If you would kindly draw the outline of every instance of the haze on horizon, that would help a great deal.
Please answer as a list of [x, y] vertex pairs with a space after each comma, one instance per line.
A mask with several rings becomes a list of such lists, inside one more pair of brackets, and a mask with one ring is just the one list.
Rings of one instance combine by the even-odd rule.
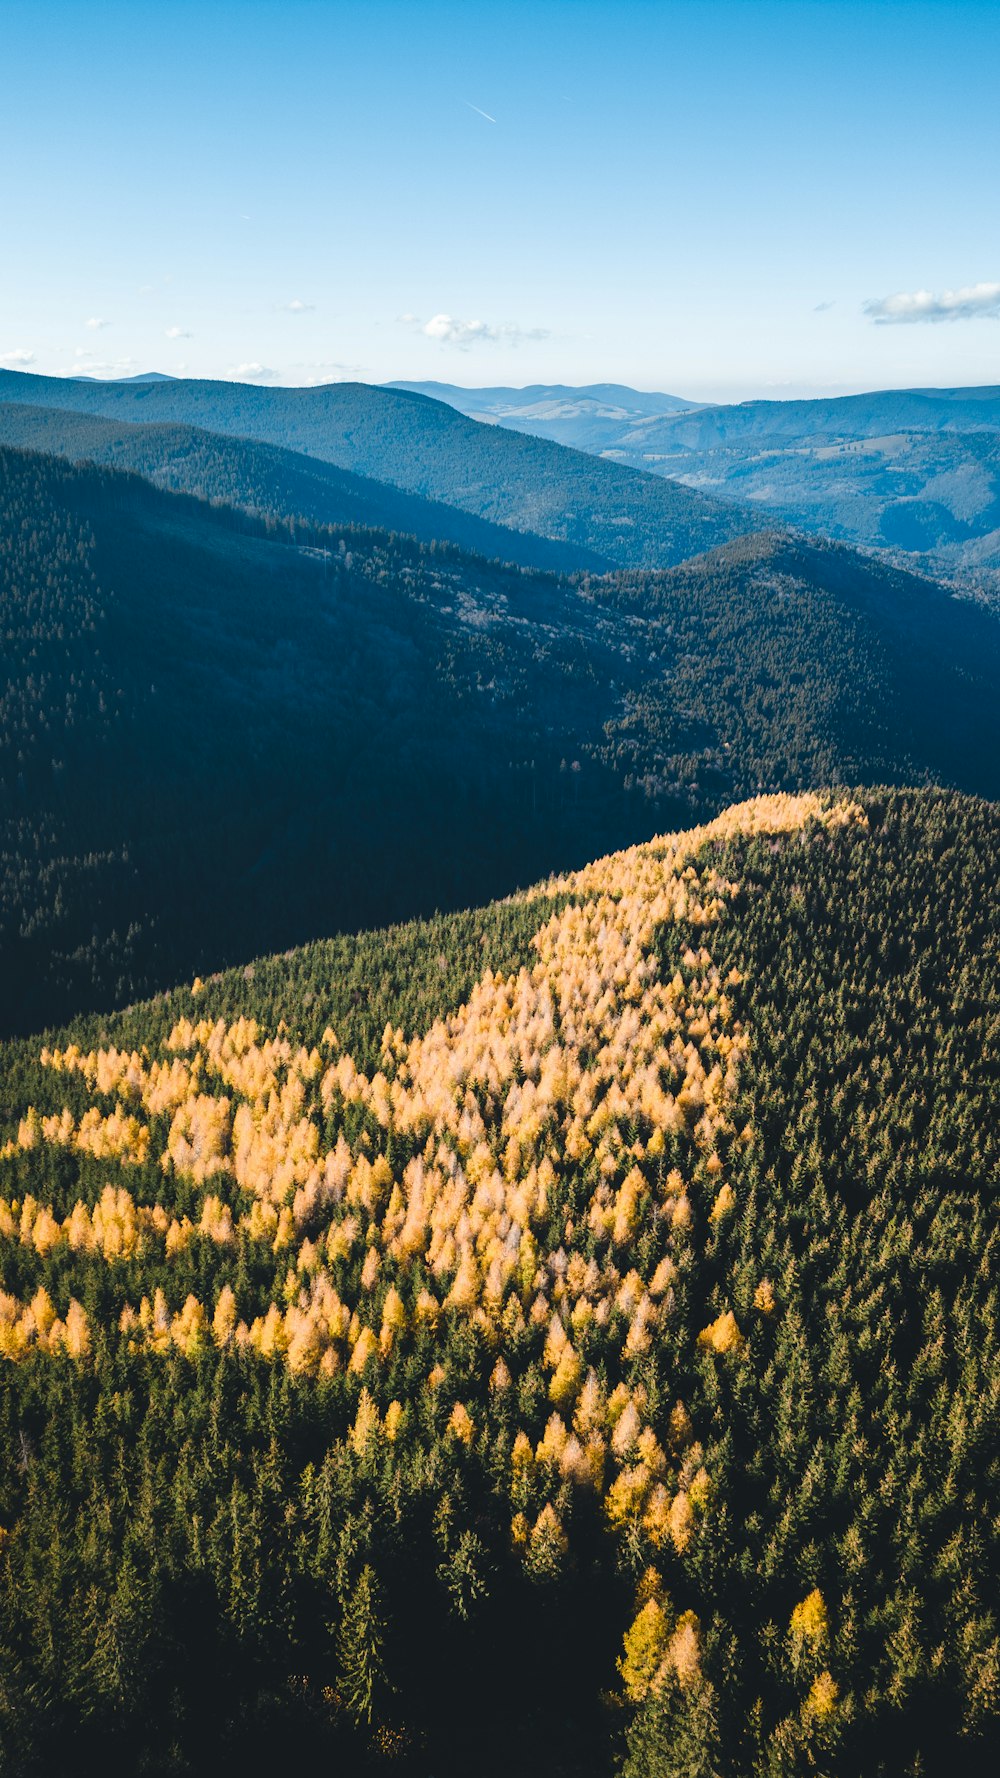
[[1000, 381], [1000, 119], [993, 94], [1000, 53], [1000, 9], [986, 0], [707, 1], [509, 0], [506, 5], [295, 0], [176, 0], [143, 10], [112, 0], [97, 13], [79, 0], [12, 0], [5, 10], [6, 89], [0, 131], [5, 250], [0, 268], [0, 366], [55, 375], [126, 376], [147, 371], [283, 384], [430, 379], [464, 385], [620, 382], [704, 401]]

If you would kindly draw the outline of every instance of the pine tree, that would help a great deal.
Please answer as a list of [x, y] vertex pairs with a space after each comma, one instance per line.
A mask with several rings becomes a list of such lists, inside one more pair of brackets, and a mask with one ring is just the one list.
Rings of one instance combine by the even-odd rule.
[[340, 1689], [343, 1706], [356, 1723], [370, 1725], [378, 1703], [388, 1688], [383, 1661], [384, 1623], [380, 1613], [380, 1594], [376, 1574], [369, 1563], [362, 1569], [343, 1614], [338, 1641], [338, 1656], [340, 1671]]
[[719, 1736], [714, 1697], [710, 1687], [704, 1683], [685, 1691], [676, 1682], [668, 1681], [649, 1696], [635, 1718], [627, 1736], [627, 1754], [621, 1778], [718, 1778]]

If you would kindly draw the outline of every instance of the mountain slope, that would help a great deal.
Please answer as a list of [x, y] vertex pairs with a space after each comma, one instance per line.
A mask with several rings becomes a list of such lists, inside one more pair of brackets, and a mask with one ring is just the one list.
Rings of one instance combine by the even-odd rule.
[[277, 520], [297, 519], [310, 524], [361, 525], [451, 543], [482, 556], [560, 572], [588, 569], [599, 572], [611, 565], [591, 551], [484, 521], [439, 501], [428, 500], [298, 453], [185, 425], [124, 422], [63, 410], [3, 402], [0, 406], [0, 443], [134, 471], [162, 487], [238, 507]]
[[666, 566], [754, 529], [746, 515], [689, 489], [534, 438], [475, 423], [444, 404], [404, 392], [355, 384], [292, 389], [181, 380], [144, 384], [90, 383], [0, 371], [0, 401], [70, 410], [135, 422], [182, 423], [278, 445], [467, 511], [486, 520], [573, 544], [623, 566]]
[[993, 901], [1000, 857], [996, 808], [939, 792], [768, 798], [548, 883], [512, 904], [302, 951], [0, 1053], [0, 1428], [11, 1461], [0, 1469], [0, 1772], [272, 1772], [285, 1752], [342, 1771], [610, 1774], [622, 1750], [628, 1775], [820, 1771], [833, 1778], [990, 1771], [999, 1726], [995, 1410], [1000, 1381], [993, 1198], [1000, 1176], [994, 1044], [1000, 997]]
[[826, 781], [943, 781], [991, 795], [1000, 787], [1000, 631], [988, 615], [931, 585], [841, 551], [762, 535], [666, 573], [558, 580], [377, 531], [288, 528], [156, 489], [133, 475], [0, 449], [0, 577], [6, 674], [0, 707], [0, 950], [7, 1028], [36, 1028], [81, 1007], [120, 1004], [167, 981], [331, 931], [473, 903], [666, 825], [711, 814], [735, 796]]

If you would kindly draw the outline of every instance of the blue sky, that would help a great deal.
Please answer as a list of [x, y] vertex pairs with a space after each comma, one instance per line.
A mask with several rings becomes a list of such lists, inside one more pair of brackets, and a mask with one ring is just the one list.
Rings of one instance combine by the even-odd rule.
[[462, 4], [364, 0], [143, 0], [6, 0], [0, 19], [0, 363], [51, 373], [109, 375], [145, 370], [295, 383], [404, 378], [480, 383], [620, 381], [704, 399], [1000, 380], [1000, 1], [634, 0], [463, 0]]

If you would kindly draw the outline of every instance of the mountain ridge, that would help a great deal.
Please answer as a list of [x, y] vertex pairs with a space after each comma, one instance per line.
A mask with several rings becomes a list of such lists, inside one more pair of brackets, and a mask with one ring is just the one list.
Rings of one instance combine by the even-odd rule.
[[251, 512], [315, 524], [353, 524], [447, 542], [484, 557], [552, 571], [604, 571], [612, 565], [595, 552], [486, 521], [441, 502], [428, 500], [297, 452], [177, 423], [124, 422], [67, 410], [0, 402], [0, 443], [136, 471], [160, 487], [246, 508]]

